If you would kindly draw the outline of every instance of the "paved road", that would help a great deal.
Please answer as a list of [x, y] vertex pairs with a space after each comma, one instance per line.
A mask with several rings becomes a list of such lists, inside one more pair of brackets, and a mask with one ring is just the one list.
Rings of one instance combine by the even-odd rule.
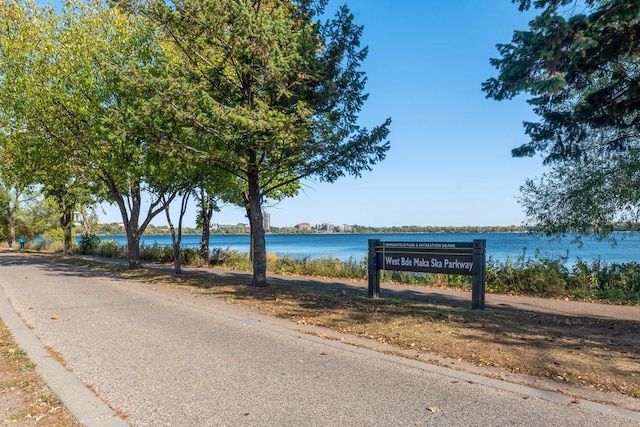
[[[0, 252], [0, 284], [12, 306], [43, 344], [57, 350], [78, 379], [91, 387], [113, 407], [130, 415], [127, 422], [135, 426], [543, 426], [640, 426], [640, 414], [586, 402], [576, 404], [561, 396], [457, 372], [305, 335], [252, 316], [240, 315], [224, 302], [208, 299], [206, 304], [175, 294], [171, 295], [133, 281], [117, 279], [82, 268]], [[6, 303], [0, 306], [3, 320], [13, 315]], [[100, 425], [102, 419], [85, 421], [86, 425]]]

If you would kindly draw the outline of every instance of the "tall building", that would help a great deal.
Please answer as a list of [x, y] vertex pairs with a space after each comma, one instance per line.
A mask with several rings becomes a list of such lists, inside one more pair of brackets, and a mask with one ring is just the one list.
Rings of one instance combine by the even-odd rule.
[[263, 226], [265, 231], [271, 230], [270, 229], [270, 215], [267, 211], [263, 211]]

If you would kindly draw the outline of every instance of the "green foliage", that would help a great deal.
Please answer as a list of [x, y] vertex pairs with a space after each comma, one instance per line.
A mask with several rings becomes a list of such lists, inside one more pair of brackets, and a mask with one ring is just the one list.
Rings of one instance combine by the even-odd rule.
[[362, 279], [366, 279], [367, 275], [367, 267], [365, 261], [358, 261], [351, 259], [344, 261], [335, 258], [301, 259], [289, 257], [282, 257], [271, 254], [268, 258], [268, 269], [278, 274], [311, 275], [327, 277]]
[[212, 248], [209, 260], [209, 265], [214, 266], [218, 266], [240, 270], [251, 270], [251, 265], [248, 254], [242, 253], [236, 250], [217, 248]]
[[486, 276], [486, 289], [490, 292], [513, 293], [549, 297], [562, 295], [566, 293], [569, 273], [565, 265], [567, 258], [555, 259], [544, 257], [529, 258], [524, 253], [515, 260], [508, 258], [503, 262], [499, 262], [490, 258], [487, 263]]
[[354, 24], [352, 15], [345, 6], [327, 23], [318, 22], [326, 2], [309, 1], [243, 0], [233, 2], [184, 0], [173, 3], [158, 1], [123, 1], [115, 3], [137, 15], [148, 17], [157, 25], [158, 39], [166, 52], [170, 52], [167, 73], [154, 79], [143, 79], [159, 111], [176, 119], [175, 127], [183, 131], [166, 139], [165, 150], [192, 163], [204, 162], [226, 173], [225, 199], [247, 209], [254, 244], [254, 283], [261, 286], [265, 282], [266, 255], [261, 211], [263, 201], [281, 199], [298, 193], [301, 179], [313, 177], [330, 183], [345, 175], [359, 175], [384, 158], [389, 146], [387, 140], [389, 120], [371, 130], [358, 125], [358, 115], [367, 96], [364, 92], [365, 75], [359, 68], [368, 51], [360, 46], [361, 28]]
[[145, 245], [141, 245], [140, 250], [141, 260], [148, 261], [156, 263], [165, 264], [172, 263], [174, 260], [174, 253], [172, 247], [166, 245], [162, 245], [154, 244], [149, 246]]
[[589, 263], [579, 260], [573, 267], [572, 274], [568, 285], [570, 293], [578, 298], [592, 299], [600, 299], [614, 301], [631, 301], [640, 302], [640, 263], [605, 263], [600, 260], [594, 260]]
[[[567, 256], [556, 259], [537, 256], [529, 257], [524, 253], [515, 259], [508, 258], [504, 261], [497, 261], [491, 258], [487, 259], [486, 280], [486, 291], [496, 293], [508, 293], [541, 297], [570, 297], [578, 299], [640, 303], [640, 263], [606, 263], [596, 259], [588, 263], [579, 259], [569, 268]], [[334, 258], [302, 259], [272, 254], [268, 257], [269, 271], [279, 274], [367, 280], [367, 262], [353, 259], [342, 261]], [[186, 266], [202, 267], [209, 266], [249, 272], [252, 266], [248, 254], [235, 250], [220, 248], [212, 249], [210, 258], [205, 262], [200, 255], [198, 248], [181, 248], [181, 262]], [[471, 290], [471, 276], [437, 274], [400, 271], [381, 271], [381, 281], [392, 283], [456, 288]], [[142, 247], [142, 259], [151, 263], [169, 264], [174, 262], [174, 253], [172, 247], [154, 244]], [[92, 247], [87, 246], [87, 253], [110, 258], [127, 258], [127, 249], [111, 240], [105, 240]], [[36, 244], [31, 244], [32, 248], [43, 250], [61, 250], [61, 244], [46, 240]]]
[[189, 247], [191, 248], [181, 248], [180, 255], [181, 253], [181, 260], [182, 264], [187, 265], [194, 267], [202, 267], [207, 266], [207, 261], [203, 259], [200, 253], [199, 248], [195, 248]]
[[37, 251], [56, 252], [63, 252], [63, 244], [61, 240], [52, 240], [44, 237], [39, 239], [39, 240], [28, 245], [29, 249]]
[[81, 235], [80, 240], [78, 246], [78, 251], [82, 254], [90, 254], [95, 252], [101, 243], [101, 239], [97, 235], [85, 233]]
[[62, 229], [58, 228], [53, 228], [44, 232], [42, 236], [45, 240], [54, 241], [62, 243], [64, 240], [64, 233]]
[[122, 259], [127, 257], [127, 250], [126, 246], [117, 245], [119, 244], [116, 241], [112, 240], [102, 240], [98, 246], [93, 254], [94, 255], [100, 256], [108, 258], [118, 258]]
[[577, 237], [591, 233], [603, 238], [612, 231], [612, 223], [636, 221], [640, 210], [640, 188], [638, 180], [640, 164], [640, 52], [636, 36], [640, 30], [640, 3], [636, 0], [587, 0], [579, 7], [571, 0], [515, 0], [522, 10], [534, 7], [539, 9], [539, 15], [530, 22], [528, 31], [515, 31], [511, 43], [497, 45], [501, 58], [491, 60], [499, 75], [488, 80], [482, 86], [488, 97], [498, 100], [511, 99], [522, 93], [530, 94], [529, 101], [540, 121], [525, 123], [525, 130], [531, 141], [511, 151], [514, 156], [531, 156], [537, 153], [543, 155], [545, 163], [552, 166], [552, 170], [538, 181], [529, 180], [522, 189], [522, 201], [530, 221], [541, 231], [548, 234], [573, 234]]

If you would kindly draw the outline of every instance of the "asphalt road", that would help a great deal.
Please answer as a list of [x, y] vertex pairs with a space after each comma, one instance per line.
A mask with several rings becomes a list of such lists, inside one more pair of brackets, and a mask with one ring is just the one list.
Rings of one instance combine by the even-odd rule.
[[[587, 402], [576, 403], [560, 395], [508, 384], [302, 334], [259, 316], [247, 315], [222, 301], [210, 299], [201, 302], [178, 292], [168, 293], [134, 281], [118, 279], [82, 268], [9, 253], [0, 253], [0, 285], [11, 305], [0, 305], [2, 319], [14, 317], [11, 306], [29, 328], [17, 335], [33, 333], [42, 344], [60, 353], [73, 377], [94, 390], [113, 408], [130, 415], [126, 421], [135, 426], [562, 426], [640, 426], [640, 414]], [[87, 425], [113, 425], [107, 416], [82, 421]], [[62, 390], [64, 403], [73, 403], [74, 395], [66, 396]]]

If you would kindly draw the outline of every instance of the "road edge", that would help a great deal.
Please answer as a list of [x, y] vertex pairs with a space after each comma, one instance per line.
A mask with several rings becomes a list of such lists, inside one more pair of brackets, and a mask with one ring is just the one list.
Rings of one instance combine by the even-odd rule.
[[69, 371], [51, 356], [42, 343], [20, 318], [10, 302], [10, 297], [1, 285], [2, 293], [0, 297], [0, 316], [12, 334], [16, 342], [26, 353], [28, 357], [36, 366], [36, 370], [54, 393], [58, 396], [65, 406], [77, 419], [84, 427], [129, 427], [128, 423], [118, 417], [114, 410], [101, 400], [86, 387], [75, 374]]

